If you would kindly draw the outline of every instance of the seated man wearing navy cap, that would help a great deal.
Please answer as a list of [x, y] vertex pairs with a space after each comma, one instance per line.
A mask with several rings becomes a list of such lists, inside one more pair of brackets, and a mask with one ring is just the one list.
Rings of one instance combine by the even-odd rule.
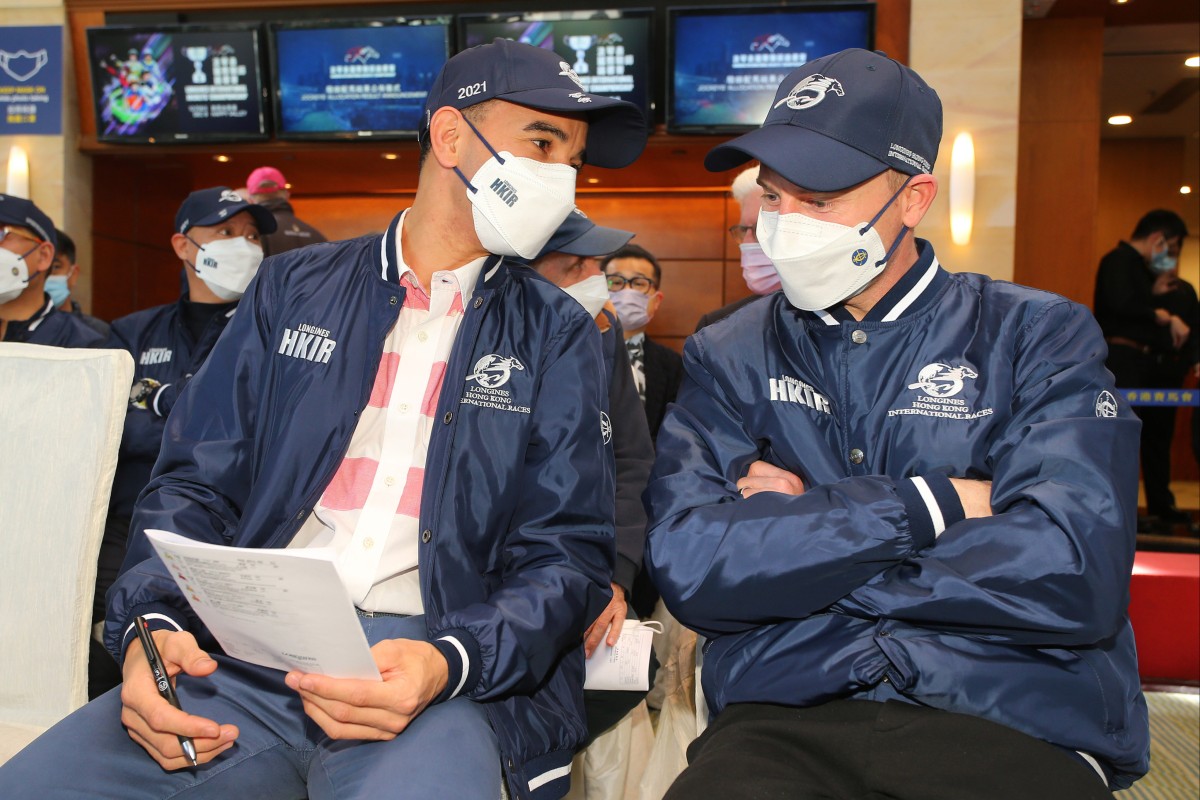
[[[432, 84], [421, 133], [422, 161], [416, 198], [380, 235], [311, 246], [272, 257], [170, 415], [153, 478], [136, 505], [124, 570], [108, 594], [105, 643], [123, 662], [124, 687], [93, 700], [0, 768], [0, 795], [6, 798], [109, 794], [146, 797], [495, 798], [503, 791], [522, 799], [560, 798], [569, 788], [569, 761], [582, 736], [583, 631], [608, 603], [614, 556], [612, 455], [601, 430], [605, 396], [596, 324], [572, 299], [507, 258], [536, 256], [573, 207], [576, 169], [586, 162], [616, 168], [632, 163], [646, 145], [645, 123], [635, 105], [586, 93], [568, 65], [547, 49], [500, 40], [456, 54]], [[173, 530], [196, 539], [241, 547], [330, 547], [384, 680], [380, 682], [262, 668], [223, 655], [147, 543], [146, 528]], [[135, 615], [148, 615], [184, 711], [160, 698], [131, 623]], [[200, 766], [187, 760], [178, 737], [192, 737]], [[71, 770], [54, 767], [70, 752]]]
[[[276, 222], [269, 210], [244, 200], [227, 187], [218, 186], [191, 192], [178, 209], [170, 241], [183, 275], [181, 296], [177, 302], [140, 311], [113, 321], [106, 347], [127, 350], [134, 358], [135, 369], [99, 560], [93, 614], [95, 624], [104, 620], [105, 593], [115, 580], [124, 557], [134, 503], [148, 483], [160, 449], [167, 418], [183, 388], [203, 364], [232, 317], [239, 300], [262, 261], [261, 237], [275, 229]], [[120, 683], [120, 671], [98, 642], [94, 643], [89, 664], [89, 697], [94, 698]]]
[[59, 311], [45, 288], [45, 282], [54, 261], [57, 244], [56, 230], [50, 218], [28, 199], [0, 194], [0, 341], [68, 347], [98, 347], [104, 342], [104, 338], [75, 315]]
[[658, 435], [656, 465], [646, 494], [651, 524], [645, 565], [673, 615], [706, 638], [701, 679], [713, 722], [689, 750], [689, 765], [667, 795], [674, 800], [702, 798], [1102, 798], [1130, 784], [1148, 769], [1148, 730], [1127, 606], [1135, 536], [1138, 428], [1131, 410], [1116, 399], [1100, 331], [1087, 309], [1056, 295], [941, 268], [928, 242], [909, 235], [927, 213], [938, 189], [932, 170], [942, 132], [940, 99], [914, 71], [878, 53], [850, 49], [809, 62], [783, 80], [763, 126], [711, 151], [705, 166], [722, 171], [757, 158], [764, 195], [756, 236], [780, 274], [782, 290], [693, 335], [686, 344], [684, 384]]
[[[646, 515], [641, 499], [655, 454], [623, 340], [623, 332], [610, 299], [606, 278], [600, 268], [600, 258], [625, 246], [634, 233], [597, 225], [578, 209], [574, 210], [531, 265], [538, 273], [573, 297], [594, 319], [600, 332], [609, 409], [606, 418], [610, 423], [616, 473], [616, 563], [611, 583], [612, 599], [603, 613], [589, 626], [584, 639], [585, 655], [590, 658], [602, 640], [610, 646], [616, 644], [629, 611], [634, 581], [641, 569], [646, 533]], [[589, 734], [584, 746], [617, 722], [643, 698], [644, 692], [589, 691], [585, 698]]]

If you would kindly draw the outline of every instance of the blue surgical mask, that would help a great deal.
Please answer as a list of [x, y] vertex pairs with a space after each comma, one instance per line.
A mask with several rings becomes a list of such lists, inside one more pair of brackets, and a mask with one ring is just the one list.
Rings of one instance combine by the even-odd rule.
[[44, 290], [50, 297], [53, 306], [58, 307], [65, 303], [71, 294], [66, 276], [48, 276], [45, 281]]
[[1160, 252], [1153, 253], [1149, 262], [1150, 269], [1157, 274], [1163, 274], [1171, 271], [1175, 269], [1177, 265], [1177, 259], [1169, 254], [1169, 248], [1165, 248]]

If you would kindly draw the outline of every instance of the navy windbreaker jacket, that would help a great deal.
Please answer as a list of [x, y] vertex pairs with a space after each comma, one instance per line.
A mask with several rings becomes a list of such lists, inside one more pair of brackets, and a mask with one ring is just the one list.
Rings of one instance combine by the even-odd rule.
[[232, 306], [227, 312], [216, 314], [203, 331], [198, 342], [193, 338], [183, 319], [183, 303], [190, 301], [185, 282], [183, 295], [178, 302], [138, 311], [112, 322], [106, 347], [127, 350], [133, 357], [135, 366], [134, 383], [147, 377], [163, 385], [147, 403], [145, 409], [129, 407], [125, 418], [117, 470], [110, 502], [110, 514], [125, 519], [129, 518], [138, 495], [147, 484], [158, 455], [167, 418], [184, 386], [204, 362], [236, 309]]
[[53, 305], [48, 295], [43, 294], [44, 306], [30, 319], [9, 321], [4, 337], [4, 341], [73, 348], [97, 348], [103, 345], [104, 337], [92, 328], [77, 315], [61, 311]]
[[[919, 242], [920, 260], [860, 323], [844, 312], [798, 312], [779, 292], [692, 336], [685, 347], [686, 379], [659, 433], [656, 465], [646, 494], [651, 522], [645, 566], [679, 621], [708, 637], [701, 680], [713, 714], [730, 703], [763, 702], [805, 707], [844, 697], [892, 698], [979, 716], [1098, 759], [1120, 789], [1148, 769], [1148, 729], [1127, 608], [1135, 539], [1139, 421], [1113, 391], [1102, 335], [1087, 309], [1055, 295], [976, 275], [947, 273], [938, 266], [929, 243]], [[807, 491], [798, 496], [767, 492], [742, 499], [734, 483], [760, 458], [802, 477]], [[992, 480], [993, 517], [966, 520], [948, 477]]]
[[[581, 306], [546, 282], [494, 259], [486, 265], [465, 312], [447, 368], [427, 457], [420, 513], [420, 582], [427, 624], [432, 637], [453, 636], [469, 655], [461, 693], [483, 703], [499, 739], [508, 786], [516, 798], [550, 798], [565, 794], [574, 747], [584, 737], [582, 632], [607, 604], [614, 560], [612, 451], [602, 439], [601, 415], [607, 408], [598, 330]], [[384, 235], [298, 249], [265, 260], [223, 336], [175, 404], [150, 485], [137, 504], [124, 572], [109, 593], [105, 644], [116, 655], [122, 651], [132, 615], [158, 612], [198, 635], [202, 647], [213, 644], [144, 538], [145, 528], [169, 529], [202, 541], [250, 547], [284, 547], [300, 527], [338, 467], [373, 386], [386, 337], [404, 301], [394, 257], [399, 216]], [[515, 358], [520, 364], [500, 386], [486, 377], [485, 368]]]

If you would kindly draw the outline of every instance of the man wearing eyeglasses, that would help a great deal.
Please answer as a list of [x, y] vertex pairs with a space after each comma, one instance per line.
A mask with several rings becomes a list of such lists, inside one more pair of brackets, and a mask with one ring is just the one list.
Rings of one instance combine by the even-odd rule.
[[655, 441], [668, 404], [674, 401], [683, 377], [682, 358], [675, 351], [652, 340], [646, 334], [646, 329], [663, 302], [661, 266], [650, 252], [635, 244], [628, 244], [602, 260], [601, 267], [607, 278], [610, 297], [624, 331], [625, 342], [637, 389], [645, 410], [651, 437]]
[[757, 239], [756, 226], [762, 203], [763, 189], [758, 184], [759, 167], [755, 165], [740, 172], [731, 183], [730, 191], [734, 199], [739, 203], [740, 213], [738, 223], [729, 227], [728, 232], [739, 248], [743, 278], [751, 294], [726, 305], [701, 317], [696, 326], [696, 332], [730, 315], [761, 297], [769, 295], [781, 288], [779, 275], [771, 259], [767, 257]]
[[0, 341], [67, 347], [98, 347], [104, 338], [74, 315], [60, 312], [45, 291], [45, 280], [53, 264], [57, 244], [54, 225], [48, 216], [29, 200], [0, 194]]

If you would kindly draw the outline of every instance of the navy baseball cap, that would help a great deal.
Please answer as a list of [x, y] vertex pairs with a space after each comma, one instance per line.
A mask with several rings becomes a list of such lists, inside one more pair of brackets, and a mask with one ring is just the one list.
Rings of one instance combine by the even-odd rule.
[[29, 229], [44, 241], [51, 243], [57, 251], [57, 239], [55, 226], [51, 219], [30, 200], [9, 195], [0, 194], [0, 224], [15, 225]]
[[427, 136], [432, 114], [445, 105], [461, 110], [492, 99], [500, 99], [541, 110], [585, 114], [589, 125], [586, 143], [587, 164], [617, 169], [632, 163], [644, 150], [647, 140], [646, 123], [639, 108], [630, 102], [585, 92], [581, 81], [569, 64], [553, 51], [497, 37], [492, 43], [472, 47], [457, 54], [444, 65], [427, 96], [421, 138]]
[[557, 230], [538, 256], [539, 258], [553, 252], [560, 252], [583, 257], [600, 257], [614, 252], [629, 242], [635, 234], [631, 232], [597, 225], [576, 207]]
[[726, 171], [754, 158], [792, 183], [814, 191], [838, 191], [858, 184], [890, 168], [909, 175], [932, 172], [942, 134], [942, 105], [935, 91], [914, 71], [879, 52], [849, 49], [811, 61], [789, 74], [780, 86], [762, 127], [714, 148], [704, 159], [709, 171]]
[[273, 214], [263, 206], [248, 202], [231, 189], [224, 185], [195, 191], [189, 194], [180, 207], [175, 217], [175, 232], [184, 233], [194, 227], [203, 227], [215, 225], [243, 211], [248, 211], [254, 219], [261, 233], [267, 234], [276, 231], [277, 224]]

